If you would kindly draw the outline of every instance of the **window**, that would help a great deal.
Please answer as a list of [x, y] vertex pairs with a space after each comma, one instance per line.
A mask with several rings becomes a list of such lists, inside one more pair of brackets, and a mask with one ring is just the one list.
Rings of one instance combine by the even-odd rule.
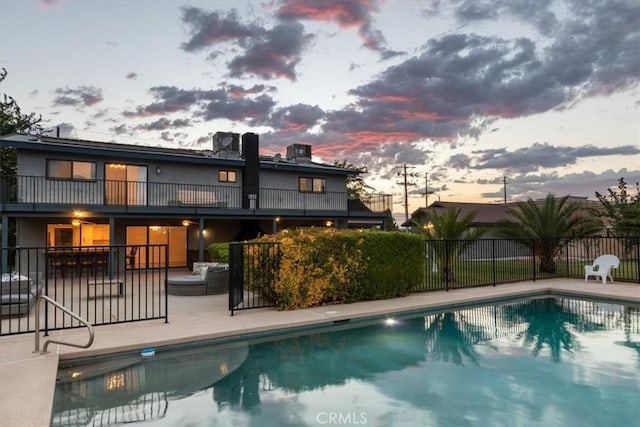
[[92, 162], [74, 161], [64, 160], [47, 160], [47, 178], [85, 180], [96, 180], [96, 164]]
[[219, 172], [219, 182], [236, 182], [236, 173], [235, 171], [221, 170]]
[[299, 191], [303, 192], [324, 193], [326, 184], [324, 178], [317, 178], [299, 177]]

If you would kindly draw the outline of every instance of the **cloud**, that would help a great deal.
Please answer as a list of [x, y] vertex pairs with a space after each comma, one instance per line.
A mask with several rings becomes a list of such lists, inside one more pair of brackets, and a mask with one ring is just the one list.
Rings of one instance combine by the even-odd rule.
[[508, 119], [568, 108], [585, 97], [608, 94], [640, 84], [640, 58], [637, 47], [640, 41], [640, 6], [627, 2], [614, 1], [601, 6], [599, 2], [590, 3], [580, 13], [580, 21], [569, 19], [559, 22], [553, 38], [543, 43], [526, 38], [507, 39], [473, 34], [448, 34], [428, 40], [417, 55], [388, 68], [374, 79], [349, 91], [357, 100], [351, 105], [328, 115], [325, 129], [344, 134], [348, 138], [354, 134], [366, 135], [368, 139], [382, 141], [404, 139], [409, 142], [421, 140], [453, 141], [462, 136], [476, 137], [491, 129], [490, 125], [498, 118]]
[[216, 12], [207, 12], [201, 9], [194, 7], [182, 7], [182, 22], [188, 27], [191, 36], [189, 40], [181, 45], [182, 49], [188, 52], [195, 52], [222, 42], [239, 41], [243, 41], [250, 38], [259, 37], [264, 31], [263, 29], [254, 24], [245, 24], [241, 23], [236, 10], [232, 10], [226, 15]]
[[54, 91], [55, 95], [53, 102], [53, 106], [73, 106], [77, 107], [88, 106], [92, 106], [102, 101], [103, 99], [102, 90], [92, 86], [80, 86], [76, 88], [71, 88], [67, 87], [63, 88], [59, 88]]
[[265, 79], [283, 77], [295, 82], [296, 78], [295, 68], [301, 59], [302, 52], [313, 36], [304, 33], [304, 27], [298, 23], [282, 23], [267, 31], [259, 38], [253, 38], [246, 41], [247, 48], [244, 54], [236, 56], [229, 64], [230, 76], [239, 77], [245, 74], [252, 74]]
[[[509, 200], [524, 200], [528, 198], [536, 199], [544, 197], [548, 194], [559, 196], [571, 195], [582, 197], [595, 198], [595, 191], [603, 193], [608, 188], [616, 185], [618, 179], [624, 177], [627, 182], [634, 183], [640, 181], [640, 169], [632, 170], [622, 168], [616, 171], [610, 169], [598, 174], [588, 171], [561, 175], [556, 172], [535, 174], [520, 174], [507, 177], [507, 195]], [[482, 193], [482, 197], [495, 198], [497, 202], [503, 200], [503, 189], [502, 178], [497, 184], [496, 191]]]
[[276, 88], [272, 86], [267, 86], [263, 84], [258, 84], [253, 86], [249, 88], [245, 88], [238, 85], [230, 84], [225, 87], [223, 84], [223, 86], [230, 96], [233, 97], [240, 98], [249, 95], [259, 94], [267, 92], [272, 92], [276, 90]]
[[138, 76], [138, 74], [134, 72], [130, 72], [126, 74], [126, 79], [132, 80], [136, 80]]
[[163, 131], [160, 135], [160, 139], [167, 142], [175, 142], [179, 140], [180, 141], [182, 146], [187, 146], [191, 144], [187, 144], [181, 142], [187, 138], [188, 135], [182, 132], [177, 132]]
[[[195, 52], [208, 48], [212, 48], [222, 43], [233, 43], [239, 52], [228, 64], [230, 77], [240, 77], [246, 74], [254, 75], [265, 79], [286, 78], [295, 82], [296, 76], [295, 68], [300, 61], [304, 50], [313, 36], [305, 33], [302, 25], [296, 22], [282, 22], [269, 29], [264, 28], [254, 23], [245, 24], [240, 21], [237, 11], [233, 10], [226, 15], [215, 12], [209, 12], [193, 7], [183, 7], [182, 12], [182, 21], [188, 28], [191, 35], [190, 39], [182, 45], [182, 49], [188, 52]], [[217, 58], [221, 52], [214, 50], [210, 55], [211, 59]]]
[[120, 125], [112, 127], [110, 130], [117, 135], [131, 134], [131, 130], [129, 128], [126, 124], [120, 124]]
[[445, 165], [449, 167], [453, 168], [457, 170], [469, 168], [471, 162], [471, 158], [465, 154], [459, 153], [461, 154], [456, 154], [452, 156], [446, 161]]
[[190, 119], [176, 119], [172, 121], [164, 117], [152, 122], [136, 126], [136, 129], [144, 130], [149, 131], [163, 131], [172, 128], [176, 128], [185, 127], [190, 125]]
[[[240, 86], [233, 86], [231, 91], [226, 86], [222, 85], [219, 89], [214, 90], [192, 89], [181, 89], [174, 86], [163, 86], [151, 87], [150, 92], [156, 101], [147, 105], [139, 106], [134, 111], [126, 111], [122, 114], [126, 117], [148, 117], [160, 115], [164, 116], [172, 113], [188, 111], [195, 116], [210, 120], [224, 118], [237, 121], [243, 121], [251, 125], [255, 125], [266, 120], [276, 104], [271, 97], [263, 93], [255, 97], [238, 97], [239, 93], [243, 92]], [[165, 126], [169, 119], [164, 119], [167, 121], [160, 120], [144, 126]], [[259, 85], [244, 91], [248, 93], [258, 92]], [[171, 126], [181, 123], [174, 119]]]
[[275, 101], [270, 97], [263, 94], [254, 99], [244, 98], [233, 98], [231, 99], [226, 97], [213, 100], [204, 105], [197, 114], [206, 120], [210, 120], [224, 118], [231, 120], [244, 121], [251, 125], [254, 125], [263, 121], [275, 105]]
[[372, 50], [377, 51], [386, 59], [401, 54], [385, 47], [386, 42], [382, 33], [373, 27], [371, 13], [378, 11], [379, 0], [316, 0], [312, 1], [304, 0], [284, 0], [276, 13], [277, 17], [283, 20], [304, 20], [334, 22], [343, 28], [358, 28], [358, 32], [363, 41], [363, 45]]
[[547, 35], [556, 29], [560, 21], [552, 9], [555, 0], [540, 0], [535, 2], [531, 2], [526, 0], [493, 0], [489, 1], [475, 0], [454, 0], [449, 3], [455, 4], [454, 9], [454, 15], [461, 23], [466, 24], [476, 21], [487, 20], [497, 20], [502, 17], [507, 17], [509, 20], [515, 18], [522, 22], [533, 25], [541, 34]]
[[156, 115], [162, 115], [179, 111], [185, 111], [192, 107], [203, 95], [204, 92], [197, 90], [186, 90], [178, 88], [174, 86], [156, 86], [149, 89], [149, 93], [158, 101], [144, 106], [140, 106], [134, 111], [125, 111], [123, 114], [127, 117], [146, 117]]
[[315, 126], [325, 115], [324, 111], [320, 107], [303, 104], [294, 105], [278, 109], [270, 115], [268, 119], [264, 124], [286, 131], [304, 132]]
[[[560, 167], [575, 164], [579, 159], [591, 157], [598, 157], [616, 155], [627, 155], [631, 156], [640, 154], [640, 147], [630, 145], [613, 147], [596, 147], [592, 145], [587, 145], [579, 147], [555, 146], [545, 143], [534, 143], [533, 145], [513, 151], [508, 151], [504, 149], [494, 149], [473, 151], [468, 167], [478, 170], [487, 169], [494, 169], [520, 173], [532, 172], [540, 169]], [[453, 162], [453, 156], [448, 163]]]

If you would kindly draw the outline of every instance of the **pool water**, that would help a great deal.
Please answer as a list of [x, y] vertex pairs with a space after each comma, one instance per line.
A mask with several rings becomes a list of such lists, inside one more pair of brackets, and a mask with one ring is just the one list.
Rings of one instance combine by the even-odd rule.
[[157, 349], [154, 356], [127, 355], [61, 368], [53, 406], [52, 426], [152, 425], [157, 426], [313, 426], [329, 425], [399, 426], [637, 426], [640, 419], [640, 307], [563, 298], [546, 298], [514, 301], [496, 305], [347, 324], [288, 336], [176, 349]]

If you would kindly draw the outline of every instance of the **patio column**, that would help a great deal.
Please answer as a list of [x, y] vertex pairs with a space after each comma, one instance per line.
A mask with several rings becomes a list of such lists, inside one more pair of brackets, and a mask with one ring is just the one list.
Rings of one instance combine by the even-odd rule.
[[199, 252], [198, 256], [199, 262], [204, 262], [204, 219], [202, 216], [199, 220], [199, 234], [198, 232], [199, 240]]

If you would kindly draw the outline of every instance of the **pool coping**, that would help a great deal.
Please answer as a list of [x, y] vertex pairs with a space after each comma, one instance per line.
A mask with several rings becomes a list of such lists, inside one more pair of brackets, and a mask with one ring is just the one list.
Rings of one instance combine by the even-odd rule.
[[[227, 310], [219, 310], [226, 302], [226, 295], [207, 297], [218, 304], [217, 310], [200, 313], [185, 312], [174, 316], [170, 312], [169, 323], [158, 320], [123, 325], [97, 326], [95, 347], [84, 350], [52, 345], [52, 352], [46, 355], [32, 354], [34, 335], [0, 337], [0, 423], [8, 425], [43, 426], [50, 424], [57, 371], [60, 362], [139, 350], [146, 347], [163, 347], [198, 341], [223, 340], [236, 340], [243, 336], [290, 330], [384, 316], [391, 314], [402, 315], [412, 312], [437, 310], [496, 302], [501, 300], [549, 295], [563, 297], [590, 299], [604, 299], [612, 302], [640, 304], [640, 286], [634, 283], [596, 284], [573, 279], [554, 279], [549, 281], [527, 282], [477, 288], [469, 288], [413, 294], [405, 297], [349, 304], [333, 305], [290, 311], [278, 311], [272, 308], [237, 312], [232, 318]], [[50, 338], [82, 342], [86, 340], [86, 329], [75, 329], [53, 332]]]
[[473, 308], [485, 305], [511, 301], [521, 298], [544, 297], [556, 297], [577, 298], [587, 300], [591, 299], [619, 304], [640, 304], [640, 297], [635, 302], [631, 299], [612, 296], [588, 295], [582, 292], [575, 292], [560, 290], [551, 287], [546, 289], [538, 289], [516, 294], [509, 294], [497, 296], [489, 296], [471, 301], [450, 302], [401, 310], [394, 309], [374, 311], [351, 316], [339, 315], [326, 320], [321, 320], [308, 323], [294, 322], [289, 325], [282, 325], [275, 329], [270, 327], [246, 329], [235, 333], [215, 333], [197, 336], [183, 337], [171, 340], [149, 341], [142, 344], [136, 344], [91, 351], [70, 352], [59, 356], [59, 362], [67, 365], [71, 365], [76, 362], [80, 364], [90, 359], [126, 354], [138, 354], [143, 348], [152, 348], [158, 351], [175, 349], [186, 344], [201, 345], [205, 343], [215, 345], [245, 341], [251, 341], [307, 332], [325, 328], [330, 328], [338, 324], [352, 326], [371, 321], [378, 320], [384, 316], [404, 317], [465, 308]]

